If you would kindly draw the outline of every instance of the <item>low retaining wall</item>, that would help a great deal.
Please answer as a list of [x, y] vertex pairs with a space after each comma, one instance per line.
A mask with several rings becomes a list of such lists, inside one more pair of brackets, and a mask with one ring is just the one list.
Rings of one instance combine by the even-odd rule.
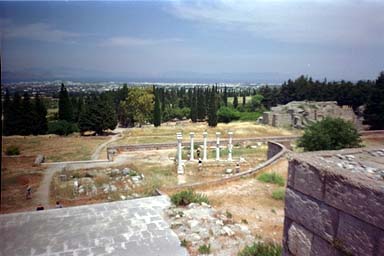
[[198, 182], [190, 184], [182, 184], [177, 186], [164, 188], [166, 190], [177, 191], [187, 189], [194, 189], [207, 186], [215, 186], [227, 183], [228, 182], [240, 179], [242, 177], [250, 176], [255, 174], [266, 167], [271, 165], [279, 160], [288, 150], [281, 144], [273, 141], [268, 141], [268, 147], [272, 147], [271, 152], [273, 151], [275, 154], [266, 161], [257, 165], [257, 166], [247, 171], [242, 172], [231, 176], [215, 180], [204, 182]]
[[[372, 159], [372, 155], [365, 149], [357, 149], [355, 150], [334, 151], [329, 154], [336, 155], [334, 163], [330, 161], [331, 155], [322, 155], [326, 152], [307, 153], [294, 155], [289, 162], [288, 180], [285, 201], [285, 213], [283, 245], [284, 249], [283, 255], [293, 255], [297, 256], [306, 255], [360, 255], [375, 256], [384, 255], [384, 180], [374, 179], [364, 172], [360, 173], [350, 166], [344, 167], [342, 161], [344, 155], [349, 158], [356, 159], [358, 154], [365, 154]], [[361, 164], [366, 164], [359, 160]]]

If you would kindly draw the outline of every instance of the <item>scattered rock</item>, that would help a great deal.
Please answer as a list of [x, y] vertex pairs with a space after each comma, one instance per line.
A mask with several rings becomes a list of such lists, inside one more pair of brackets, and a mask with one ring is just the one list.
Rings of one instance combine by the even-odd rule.
[[38, 166], [42, 164], [45, 160], [45, 159], [44, 155], [40, 154], [38, 154], [35, 159], [34, 164], [36, 166]]

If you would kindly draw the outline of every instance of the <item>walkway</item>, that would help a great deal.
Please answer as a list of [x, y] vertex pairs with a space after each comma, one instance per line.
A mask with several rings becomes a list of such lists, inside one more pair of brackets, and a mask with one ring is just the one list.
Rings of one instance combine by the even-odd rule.
[[49, 210], [38, 212], [30, 212], [0, 215], [0, 232], [3, 236], [0, 240], [0, 255], [75, 255], [138, 255], [142, 256], [163, 255], [188, 255], [186, 249], [180, 246], [180, 241], [163, 218], [163, 212], [170, 204], [168, 197], [164, 196], [159, 196], [133, 200]]

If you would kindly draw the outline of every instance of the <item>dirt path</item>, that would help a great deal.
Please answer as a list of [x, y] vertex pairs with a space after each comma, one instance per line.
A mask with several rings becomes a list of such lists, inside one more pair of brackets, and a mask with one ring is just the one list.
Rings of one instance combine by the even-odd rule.
[[66, 165], [67, 164], [58, 164], [56, 165], [52, 165], [47, 168], [44, 172], [44, 175], [41, 183], [38, 189], [33, 195], [33, 200], [35, 204], [36, 205], [41, 204], [45, 207], [49, 207], [49, 195], [51, 182], [53, 177], [55, 173], [62, 170]]
[[91, 159], [91, 160], [95, 160], [99, 159], [100, 154], [103, 149], [109, 144], [115, 141], [122, 139], [123, 137], [121, 133], [120, 133], [113, 135], [109, 140], [101, 144], [96, 148], [94, 153], [92, 154]]

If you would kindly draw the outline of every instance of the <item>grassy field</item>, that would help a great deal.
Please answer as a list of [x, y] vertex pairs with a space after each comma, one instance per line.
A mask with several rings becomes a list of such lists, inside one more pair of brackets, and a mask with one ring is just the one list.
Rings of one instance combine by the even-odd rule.
[[298, 130], [289, 130], [267, 126], [261, 125], [254, 122], [232, 122], [228, 124], [219, 123], [217, 127], [213, 128], [209, 127], [205, 122], [197, 123], [192, 123], [188, 121], [184, 121], [177, 124], [173, 123], [163, 124], [159, 127], [155, 127], [151, 126], [139, 128], [134, 128], [130, 129], [124, 133], [124, 138], [113, 144], [114, 145], [140, 144], [149, 143], [157, 143], [176, 142], [176, 132], [182, 132], [184, 140], [189, 141], [189, 132], [195, 132], [195, 141], [202, 141], [203, 139], [202, 133], [207, 130], [208, 134], [208, 140], [215, 140], [215, 132], [221, 132], [221, 138], [228, 138], [227, 132], [231, 130], [234, 134], [234, 138], [264, 137], [267, 136], [286, 136], [298, 134]]
[[46, 157], [46, 161], [49, 162], [61, 161], [88, 160], [98, 145], [108, 140], [109, 137], [100, 136], [96, 137], [82, 137], [74, 135], [65, 137], [64, 136], [50, 135], [45, 135], [41, 136], [11, 136], [3, 137], [2, 152], [4, 153], [7, 147], [14, 145], [18, 147], [22, 156], [28, 156], [42, 154]]

